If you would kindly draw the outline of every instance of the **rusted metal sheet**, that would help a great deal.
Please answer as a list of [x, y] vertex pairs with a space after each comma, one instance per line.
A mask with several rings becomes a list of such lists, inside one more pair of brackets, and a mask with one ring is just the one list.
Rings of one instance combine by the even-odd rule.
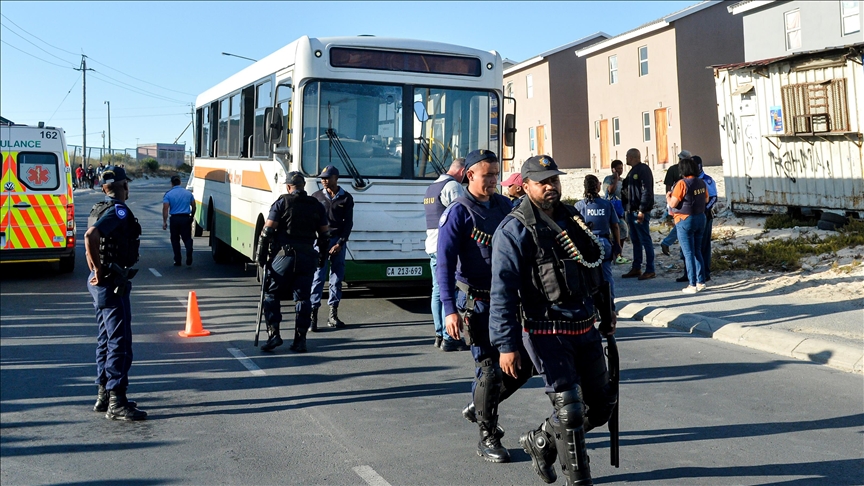
[[855, 50], [835, 51], [826, 51], [824, 63], [814, 62], [812, 55], [807, 59], [783, 59], [763, 64], [716, 69], [716, 91], [726, 194], [734, 210], [776, 212], [778, 208], [795, 207], [864, 212], [864, 171], [862, 167], [862, 131], [860, 116], [864, 102], [864, 75], [860, 55], [850, 55]]

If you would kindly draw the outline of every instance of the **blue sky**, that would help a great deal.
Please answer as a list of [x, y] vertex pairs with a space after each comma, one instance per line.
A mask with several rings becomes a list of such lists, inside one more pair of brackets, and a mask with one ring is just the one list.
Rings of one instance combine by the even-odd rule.
[[[82, 144], [82, 97], [81, 72], [71, 69], [80, 65], [82, 53], [88, 55], [88, 67], [97, 70], [87, 74], [87, 145], [101, 148], [103, 130], [107, 132], [108, 118], [106, 101], [110, 101], [112, 148], [132, 148], [137, 143], [172, 143], [190, 122], [190, 105], [199, 93], [248, 65], [248, 61], [221, 55], [222, 51], [259, 59], [303, 35], [322, 37], [367, 34], [438, 41], [498, 52], [503, 56], [519, 62], [597, 31], [615, 35], [695, 3], [666, 1], [606, 2], [247, 2], [25, 2], [3, 1], [0, 10], [0, 113], [15, 122], [34, 124], [40, 121], [65, 128], [69, 145]], [[177, 142], [192, 147], [191, 128]]]

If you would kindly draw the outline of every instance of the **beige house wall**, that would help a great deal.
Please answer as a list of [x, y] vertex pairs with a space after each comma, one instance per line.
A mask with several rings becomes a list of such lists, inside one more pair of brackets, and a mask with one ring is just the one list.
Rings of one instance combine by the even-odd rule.
[[[585, 56], [586, 62], [590, 129], [591, 167], [598, 171], [615, 159], [625, 160], [626, 151], [631, 148], [639, 148], [643, 160], [654, 168], [657, 164], [656, 131], [654, 116], [655, 109], [668, 109], [667, 143], [670, 162], [675, 159], [675, 154], [681, 149], [681, 134], [678, 97], [678, 74], [675, 30], [671, 26]], [[595, 133], [595, 122], [602, 119], [608, 120], [609, 146], [609, 161], [600, 161], [600, 141]], [[638, 47], [648, 46], [648, 74], [640, 77]], [[610, 85], [609, 56], [617, 55], [618, 67], [618, 82]], [[651, 121], [651, 141], [643, 140], [642, 112], [649, 112]], [[613, 120], [616, 116], [620, 121], [620, 144], [614, 145]]]
[[[509, 74], [504, 77], [505, 96], [508, 92], [508, 84], [512, 82], [513, 90], [512, 97], [516, 99], [516, 138], [514, 160], [508, 164], [507, 171], [517, 171], [521, 169], [521, 163], [533, 156], [538, 154], [539, 140], [535, 141], [534, 149], [530, 149], [529, 129], [534, 127], [536, 140], [538, 126], [543, 126], [545, 138], [543, 146], [546, 155], [555, 156], [552, 141], [551, 105], [549, 73], [549, 64], [544, 60], [517, 71]], [[532, 99], [527, 97], [527, 75], [532, 75], [533, 89]], [[505, 113], [511, 113], [512, 109], [505, 100]]]

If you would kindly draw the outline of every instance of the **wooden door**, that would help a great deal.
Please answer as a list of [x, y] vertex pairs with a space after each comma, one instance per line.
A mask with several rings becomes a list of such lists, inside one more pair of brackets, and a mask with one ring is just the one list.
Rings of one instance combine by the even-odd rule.
[[667, 164], [669, 160], [669, 156], [667, 135], [668, 121], [667, 114], [668, 112], [666, 108], [654, 110], [655, 120], [655, 136], [656, 142], [657, 164]]
[[611, 165], [611, 161], [609, 155], [608, 125], [608, 119], [604, 119], [599, 121], [600, 133], [600, 168], [609, 168]]
[[545, 151], [545, 143], [544, 145], [545, 137], [545, 125], [541, 125], [536, 127], [537, 145], [537, 155], [547, 155]]

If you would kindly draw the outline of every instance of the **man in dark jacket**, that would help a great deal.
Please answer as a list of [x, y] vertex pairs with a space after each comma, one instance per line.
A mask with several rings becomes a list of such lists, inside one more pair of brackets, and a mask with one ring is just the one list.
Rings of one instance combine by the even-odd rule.
[[329, 293], [328, 300], [329, 310], [328, 326], [335, 328], [341, 328], [346, 325], [338, 318], [338, 307], [341, 299], [345, 268], [346, 245], [353, 227], [353, 215], [354, 203], [352, 195], [338, 185], [339, 172], [337, 168], [331, 165], [323, 170], [319, 177], [324, 188], [312, 194], [324, 206], [329, 222], [330, 233], [329, 246], [329, 266], [326, 262], [316, 271], [313, 282], [311, 299], [312, 305], [312, 314], [311, 331], [317, 332], [317, 317], [322, 298], [324, 281], [327, 279], [329, 270]]
[[[625, 209], [633, 247], [633, 261], [631, 270], [621, 276], [624, 278], [630, 278], [637, 277], [640, 281], [656, 277], [654, 264], [655, 254], [649, 228], [650, 214], [654, 204], [653, 182], [653, 174], [650, 168], [641, 161], [641, 155], [638, 149], [632, 148], [626, 153], [626, 164], [631, 167], [624, 181], [624, 186], [628, 199]], [[645, 272], [640, 271], [643, 259], [643, 248], [645, 255]]]

